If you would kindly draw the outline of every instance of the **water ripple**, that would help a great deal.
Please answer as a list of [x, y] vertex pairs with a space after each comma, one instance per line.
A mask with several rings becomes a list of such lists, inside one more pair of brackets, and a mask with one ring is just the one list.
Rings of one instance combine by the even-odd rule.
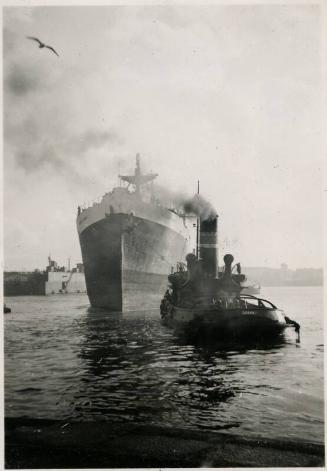
[[267, 297], [275, 300], [277, 304], [289, 306], [302, 327], [301, 344], [296, 344], [293, 332], [287, 332], [283, 338], [269, 344], [255, 343], [242, 344], [223, 342], [216, 344], [193, 344], [175, 335], [172, 331], [161, 325], [158, 312], [110, 315], [106, 312], [89, 310], [86, 296], [38, 297], [11, 298], [5, 301], [12, 307], [13, 314], [5, 319], [5, 407], [7, 416], [22, 416], [71, 420], [110, 420], [116, 422], [137, 422], [207, 430], [228, 429], [230, 433], [262, 434], [277, 438], [283, 436], [323, 441], [323, 349], [321, 291], [317, 288], [297, 289], [295, 297], [293, 288], [273, 288]]

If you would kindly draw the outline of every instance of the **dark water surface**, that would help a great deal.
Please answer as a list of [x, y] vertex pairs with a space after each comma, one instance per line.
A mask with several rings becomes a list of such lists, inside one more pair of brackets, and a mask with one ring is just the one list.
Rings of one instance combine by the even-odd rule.
[[321, 287], [295, 288], [263, 288], [262, 295], [284, 309], [286, 314], [301, 323], [301, 342], [297, 344], [295, 332], [290, 328], [283, 337], [273, 344], [225, 345], [194, 345], [179, 338], [168, 328], [161, 325], [158, 311], [139, 312], [126, 315], [110, 315], [103, 311], [91, 312], [86, 295], [60, 295], [49, 297], [27, 297], [5, 298], [14, 313], [5, 315], [5, 411], [7, 417], [47, 418], [68, 420], [104, 420], [173, 426], [203, 430], [225, 430], [247, 436], [261, 435], [274, 438], [297, 438], [323, 443], [323, 366], [322, 291]]

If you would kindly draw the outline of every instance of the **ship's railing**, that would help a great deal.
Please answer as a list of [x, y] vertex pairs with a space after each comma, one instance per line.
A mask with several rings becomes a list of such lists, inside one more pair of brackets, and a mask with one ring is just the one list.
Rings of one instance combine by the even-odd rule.
[[82, 212], [87, 209], [94, 206], [99, 205], [106, 196], [114, 194], [113, 193], [113, 191], [109, 192], [108, 192], [93, 199], [82, 203], [79, 207], [81, 211]]
[[[277, 309], [277, 307], [271, 302], [265, 299], [256, 297], [257, 296], [242, 294], [238, 297], [242, 300], [246, 301], [248, 300], [253, 302], [257, 302], [259, 308], [260, 307], [267, 307], [271, 309]], [[265, 303], [269, 304], [267, 305], [269, 306], [265, 306]]]
[[104, 195], [99, 195], [101, 196], [98, 196], [92, 200], [84, 202], [79, 206], [81, 210], [81, 212], [92, 207], [101, 203], [103, 196]]

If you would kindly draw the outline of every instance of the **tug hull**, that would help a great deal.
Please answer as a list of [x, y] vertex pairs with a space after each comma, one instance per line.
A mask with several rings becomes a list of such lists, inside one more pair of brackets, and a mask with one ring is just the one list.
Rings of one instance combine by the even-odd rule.
[[216, 337], [251, 337], [274, 336], [278, 335], [284, 331], [287, 326], [282, 310], [276, 309], [241, 309], [236, 308], [232, 309], [220, 309], [215, 306], [210, 305], [197, 308], [184, 308], [173, 306], [168, 309], [167, 315], [163, 317], [163, 323], [179, 331], [210, 334]]

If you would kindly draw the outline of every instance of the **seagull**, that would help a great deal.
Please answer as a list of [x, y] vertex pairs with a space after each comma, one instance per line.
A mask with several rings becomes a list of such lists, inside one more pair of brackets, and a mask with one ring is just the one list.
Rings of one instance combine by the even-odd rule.
[[55, 51], [55, 49], [50, 46], [47, 45], [41, 42], [38, 38], [34, 37], [30, 37], [28, 36], [27, 38], [35, 41], [39, 44], [39, 48], [47, 48], [54, 52], [59, 58], [59, 54]]

